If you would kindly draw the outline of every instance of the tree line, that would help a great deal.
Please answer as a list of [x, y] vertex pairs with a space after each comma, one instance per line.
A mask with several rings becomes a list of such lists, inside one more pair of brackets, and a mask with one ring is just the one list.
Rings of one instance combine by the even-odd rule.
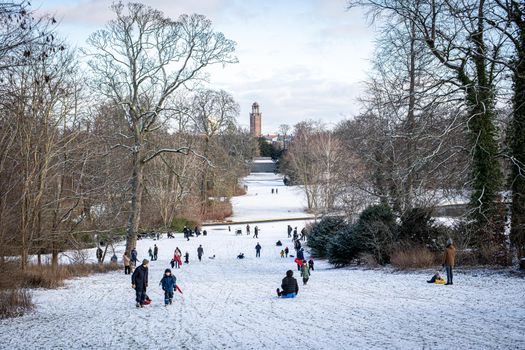
[[348, 8], [362, 7], [368, 10], [369, 19], [378, 23], [378, 37], [371, 70], [365, 83], [366, 91], [360, 100], [361, 112], [352, 119], [344, 121], [330, 130], [320, 123], [309, 121], [296, 125], [293, 140], [283, 159], [285, 172], [303, 187], [308, 198], [308, 208], [319, 213], [345, 212], [352, 221], [367, 206], [379, 203], [390, 206], [399, 218], [417, 208], [430, 208], [443, 203], [452, 203], [467, 196], [468, 210], [464, 218], [465, 230], [469, 245], [481, 249], [495, 249], [497, 254], [514, 248], [518, 258], [525, 257], [525, 47], [525, 5], [522, 1], [504, 0], [424, 0], [410, 1], [384, 0], [349, 0]]
[[208, 83], [209, 66], [236, 63], [235, 43], [213, 28], [211, 21], [200, 15], [185, 15], [173, 20], [157, 10], [139, 3], [113, 3], [113, 18], [103, 28], [91, 34], [85, 47], [75, 51], [57, 33], [57, 21], [51, 16], [38, 16], [26, 1], [0, 4], [0, 223], [0, 259], [19, 255], [21, 268], [26, 268], [32, 255], [51, 254], [53, 267], [57, 265], [59, 252], [80, 249], [103, 239], [109, 241], [115, 236], [126, 238], [128, 253], [135, 246], [138, 233], [145, 230], [168, 228], [178, 216], [198, 221], [227, 214], [229, 197], [239, 193], [238, 179], [247, 173], [247, 161], [256, 153], [257, 143], [236, 122], [240, 107], [228, 92], [215, 89]]

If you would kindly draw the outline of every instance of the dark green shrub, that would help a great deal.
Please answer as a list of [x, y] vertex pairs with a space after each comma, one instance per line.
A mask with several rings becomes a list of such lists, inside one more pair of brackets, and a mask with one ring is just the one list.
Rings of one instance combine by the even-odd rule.
[[330, 239], [327, 248], [327, 254], [329, 258], [329, 262], [337, 267], [348, 265], [357, 257], [360, 252], [360, 248], [354, 231], [355, 227], [354, 225], [348, 225], [337, 232], [337, 234]]
[[368, 207], [361, 214], [354, 230], [356, 245], [360, 251], [372, 254], [379, 264], [384, 264], [389, 262], [391, 252], [393, 245], [397, 238], [397, 226], [395, 221], [395, 217], [392, 211], [388, 206], [382, 204]]
[[175, 217], [172, 221], [170, 228], [174, 231], [177, 232], [182, 232], [185, 226], [188, 228], [193, 230], [194, 227], [198, 225], [198, 223], [194, 221], [181, 217]]
[[317, 223], [312, 226], [307, 243], [310, 248], [310, 251], [313, 256], [319, 258], [323, 258], [327, 256], [327, 247], [329, 242], [334, 235], [339, 231], [347, 226], [346, 221], [341, 217], [329, 216], [325, 216]]

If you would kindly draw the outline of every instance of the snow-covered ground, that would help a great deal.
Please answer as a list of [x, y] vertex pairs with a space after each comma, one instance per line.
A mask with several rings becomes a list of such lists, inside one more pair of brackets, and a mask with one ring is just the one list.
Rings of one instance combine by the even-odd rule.
[[[33, 293], [37, 307], [34, 312], [20, 318], [0, 321], [0, 349], [142, 349], [434, 349], [525, 349], [525, 280], [500, 274], [456, 273], [454, 286], [430, 285], [425, 282], [430, 276], [425, 273], [393, 273], [383, 270], [333, 269], [325, 262], [317, 261], [308, 286], [301, 286], [297, 299], [277, 299], [275, 292], [287, 269], [296, 269], [292, 258], [280, 259], [275, 242], [279, 239], [291, 248], [291, 242], [286, 236], [286, 226], [290, 224], [301, 229], [305, 221], [256, 224], [262, 229], [258, 240], [246, 235], [236, 236], [227, 226], [206, 227], [210, 235], [185, 241], [180, 237], [158, 241], [142, 240], [138, 243], [139, 258], [146, 257], [147, 249], [156, 242], [160, 248], [159, 260], [150, 264], [149, 294], [154, 304], [136, 310], [129, 277], [120, 272], [97, 275], [68, 282], [66, 287], [56, 290], [38, 290]], [[297, 214], [301, 213], [300, 197], [294, 189], [284, 189], [276, 176], [258, 175], [248, 177], [249, 195], [236, 200], [234, 207], [237, 220], [282, 217], [272, 209], [280, 204]], [[174, 271], [184, 295], [175, 295], [174, 305], [163, 307], [163, 295], [158, 283], [176, 246], [190, 253], [190, 264]], [[196, 249], [200, 243], [205, 249], [205, 257], [201, 263], [196, 260]], [[263, 248], [261, 258], [255, 258], [254, 247], [259, 241]], [[268, 191], [272, 187], [280, 190], [274, 201]], [[235, 257], [240, 252], [246, 253], [246, 259], [238, 261]], [[257, 206], [251, 200], [260, 196], [266, 196]], [[118, 247], [119, 257], [124, 247]]]
[[[301, 218], [313, 216], [305, 213], [305, 209], [307, 205], [304, 193], [301, 189], [296, 186], [285, 186], [282, 180], [282, 176], [269, 173], [256, 173], [250, 175], [244, 179], [243, 184], [249, 187], [246, 196], [233, 197], [232, 204], [234, 208], [234, 213], [230, 220], [235, 221], [240, 221], [297, 218]], [[272, 189], [277, 189], [277, 193], [272, 194]]]

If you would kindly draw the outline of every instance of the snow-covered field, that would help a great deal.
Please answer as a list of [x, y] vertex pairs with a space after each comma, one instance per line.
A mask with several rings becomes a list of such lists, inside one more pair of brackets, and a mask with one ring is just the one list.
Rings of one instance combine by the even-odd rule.
[[[305, 209], [307, 205], [303, 191], [296, 186], [284, 186], [281, 176], [268, 173], [256, 173], [248, 176], [242, 183], [249, 187], [246, 195], [233, 198], [232, 203], [234, 210], [234, 214], [230, 219], [233, 221], [240, 221], [276, 219], [300, 218], [313, 216], [305, 213]], [[272, 194], [272, 189], [277, 189], [277, 194]]]
[[[33, 293], [37, 308], [33, 313], [20, 318], [0, 321], [0, 349], [11, 349], [252, 349], [525, 349], [525, 280], [500, 274], [456, 273], [454, 286], [430, 285], [425, 282], [429, 275], [422, 273], [393, 273], [383, 270], [335, 269], [318, 260], [307, 287], [301, 285], [297, 299], [278, 299], [274, 293], [287, 269], [295, 269], [293, 258], [281, 259], [275, 242], [279, 239], [291, 248], [291, 242], [286, 236], [287, 223], [302, 229], [304, 221], [256, 224], [262, 229], [258, 240], [246, 235], [236, 236], [225, 226], [206, 227], [210, 235], [186, 242], [178, 235], [176, 239], [140, 240], [137, 247], [140, 258], [146, 257], [148, 248], [156, 242], [160, 248], [159, 260], [150, 264], [149, 296], [153, 299], [153, 304], [143, 309], [136, 309], [129, 276], [119, 273], [109, 273], [70, 281], [65, 288], [54, 290], [38, 290]], [[256, 174], [247, 178], [249, 195], [235, 200], [234, 207], [236, 220], [282, 217], [277, 208], [300, 215], [303, 205], [297, 190], [280, 187], [280, 180], [277, 176]], [[164, 307], [162, 291], [158, 284], [176, 246], [190, 253], [190, 264], [174, 272], [184, 295], [176, 294], [173, 306]], [[196, 249], [200, 243], [205, 249], [205, 257], [201, 263], [196, 260]], [[254, 247], [259, 241], [263, 248], [261, 258], [255, 258]], [[280, 189], [275, 201], [268, 193], [272, 187]], [[240, 251], [248, 256], [243, 260], [235, 259]]]

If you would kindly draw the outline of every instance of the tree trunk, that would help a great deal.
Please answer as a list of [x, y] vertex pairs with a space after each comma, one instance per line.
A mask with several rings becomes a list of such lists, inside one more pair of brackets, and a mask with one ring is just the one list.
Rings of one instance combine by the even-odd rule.
[[129, 257], [131, 254], [131, 250], [136, 247], [137, 235], [139, 229], [143, 188], [143, 172], [144, 164], [142, 161], [142, 156], [141, 145], [138, 145], [133, 153], [133, 168], [131, 180], [131, 206], [128, 221], [126, 239], [126, 251]]
[[525, 258], [525, 135], [525, 29], [525, 14], [516, 5], [513, 9], [513, 21], [517, 24], [519, 36], [517, 39], [518, 44], [516, 51], [515, 65], [513, 75], [514, 89], [513, 103], [514, 109], [511, 133], [512, 167], [512, 177], [510, 182], [512, 191], [511, 234], [511, 240], [517, 252], [518, 258]]

